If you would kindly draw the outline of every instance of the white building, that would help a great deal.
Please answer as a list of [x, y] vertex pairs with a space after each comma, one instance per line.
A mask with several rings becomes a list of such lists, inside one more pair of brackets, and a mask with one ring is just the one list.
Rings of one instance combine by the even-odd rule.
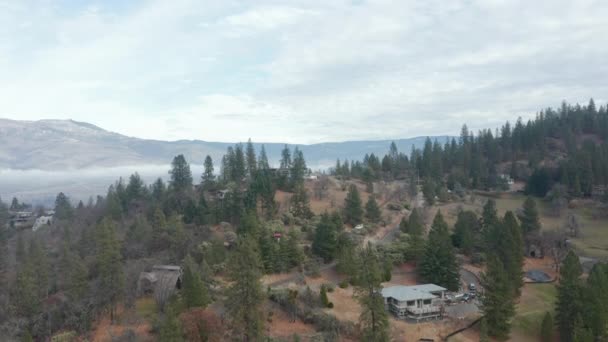
[[425, 285], [405, 286], [395, 286], [383, 288], [382, 293], [386, 308], [396, 316], [403, 319], [407, 318], [416, 320], [436, 318], [440, 318], [443, 313], [443, 303], [447, 289], [433, 284], [423, 284]]

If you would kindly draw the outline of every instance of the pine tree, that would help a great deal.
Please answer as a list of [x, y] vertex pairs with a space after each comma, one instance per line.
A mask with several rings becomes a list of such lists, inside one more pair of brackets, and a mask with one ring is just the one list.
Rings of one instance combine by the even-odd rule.
[[519, 297], [523, 283], [524, 246], [521, 229], [514, 214], [508, 210], [504, 217], [502, 225], [499, 225], [499, 234], [498, 232], [499, 240], [496, 244], [498, 247], [496, 251], [504, 265], [509, 278], [512, 283], [512, 288], [515, 297]]
[[556, 316], [556, 321], [560, 334], [560, 340], [569, 342], [575, 340], [575, 325], [583, 310], [582, 303], [582, 284], [580, 277], [582, 274], [582, 270], [578, 256], [571, 250], [567, 255], [560, 270], [560, 280], [557, 289]]
[[117, 304], [122, 297], [124, 284], [124, 274], [122, 264], [122, 258], [120, 250], [120, 244], [116, 237], [115, 226], [110, 220], [104, 219], [96, 228], [96, 261], [99, 273], [100, 298], [107, 302], [110, 312], [111, 321], [114, 322], [116, 313]]
[[184, 193], [190, 191], [192, 188], [192, 182], [193, 184], [191, 169], [184, 156], [181, 154], [173, 158], [172, 164], [172, 168], [169, 172], [171, 181], [170, 180], [171, 189], [177, 193]]
[[327, 290], [325, 285], [323, 283], [320, 288], [320, 299], [322, 306], [326, 308], [330, 307], [330, 302], [327, 295]]
[[258, 169], [264, 170], [268, 170], [270, 167], [267, 155], [265, 149], [264, 145], [262, 145], [259, 158], [258, 159]]
[[246, 175], [246, 163], [242, 145], [237, 143], [234, 150], [234, 154], [232, 166], [232, 180], [240, 184], [243, 180]]
[[513, 291], [506, 271], [501, 261], [497, 255], [490, 253], [488, 257], [486, 270], [482, 275], [481, 279], [484, 290], [484, 295], [482, 299], [482, 310], [488, 326], [488, 334], [502, 340], [508, 338], [511, 326], [510, 322], [515, 312], [513, 298]]
[[479, 342], [490, 342], [488, 332], [487, 320], [484, 318], [483, 317], [480, 321], [480, 337]]
[[195, 264], [191, 257], [189, 255], [186, 257], [183, 274], [183, 286], [182, 297], [187, 308], [198, 307], [205, 307], [209, 302], [207, 290], [202, 281]]
[[228, 268], [230, 280], [234, 283], [227, 289], [227, 295], [226, 306], [230, 317], [231, 317], [234, 328], [240, 339], [247, 342], [260, 340], [264, 330], [264, 325], [262, 305], [264, 299], [264, 295], [261, 287], [260, 278], [261, 277], [259, 256], [256, 252], [253, 243], [247, 239], [241, 240], [230, 260]]
[[180, 323], [176, 315], [174, 308], [169, 308], [166, 313], [159, 332], [160, 341], [167, 342], [183, 342], [184, 340], [182, 332]]
[[586, 286], [583, 296], [585, 303], [585, 310], [583, 316], [584, 321], [589, 327], [595, 336], [600, 340], [606, 340], [608, 337], [608, 306], [605, 304], [608, 303], [608, 264], [602, 263], [597, 263], [592, 269], [587, 279]]
[[371, 222], [376, 223], [380, 221], [381, 219], [381, 211], [376, 201], [374, 195], [370, 196], [366, 204], [365, 209], [365, 215], [367, 219]]
[[304, 176], [307, 170], [307, 168], [303, 153], [297, 146], [294, 151], [293, 157], [293, 161], [290, 170], [290, 176], [289, 183], [291, 189], [295, 188], [302, 185], [304, 181]]
[[538, 211], [535, 200], [531, 197], [527, 197], [523, 205], [523, 212], [520, 218], [521, 223], [521, 227], [524, 234], [539, 232], [541, 228]]
[[425, 281], [445, 287], [451, 291], [456, 291], [459, 287], [459, 270], [447, 225], [442, 216], [441, 211], [438, 211], [433, 221], [424, 253], [419, 269], [419, 273]]
[[361, 269], [357, 278], [357, 285], [355, 289], [355, 295], [363, 308], [360, 317], [360, 323], [362, 331], [362, 339], [366, 341], [390, 341], [388, 316], [384, 304], [384, 300], [381, 294], [382, 288], [381, 284], [384, 278], [379, 257], [376, 250], [369, 243], [361, 252]]
[[246, 169], [247, 175], [252, 179], [257, 169], [257, 165], [256, 154], [255, 149], [251, 141], [251, 139], [249, 139], [246, 146]]
[[325, 213], [321, 215], [321, 219], [319, 223], [316, 227], [315, 233], [312, 244], [312, 252], [323, 258], [325, 262], [329, 262], [335, 257], [337, 249], [337, 229], [329, 214]]
[[290, 210], [292, 214], [296, 217], [304, 219], [310, 219], [313, 215], [313, 214], [310, 208], [310, 202], [308, 194], [306, 188], [301, 184], [295, 187], [294, 194], [291, 199], [291, 205]]
[[203, 189], [208, 190], [213, 189], [215, 184], [215, 182], [214, 167], [212, 158], [208, 155], [207, 155], [204, 161], [204, 169], [203, 173], [201, 177], [201, 184], [203, 188]]
[[544, 342], [550, 342], [554, 341], [554, 322], [552, 316], [550, 312], [547, 312], [544, 317], [542, 321], [541, 328], [541, 341]]
[[457, 222], [455, 223], [454, 230], [453, 241], [455, 246], [460, 248], [465, 255], [471, 255], [476, 244], [475, 242], [479, 237], [475, 235], [480, 231], [479, 221], [475, 213], [471, 211], [461, 211], [458, 213]]
[[55, 218], [62, 220], [72, 219], [73, 214], [73, 208], [68, 197], [61, 191], [57, 196], [55, 200]]
[[401, 226], [401, 230], [405, 233], [412, 235], [423, 235], [425, 230], [423, 221], [421, 217], [417, 208], [414, 208], [410, 214], [408, 218], [407, 223]]
[[354, 226], [361, 223], [363, 215], [362, 203], [357, 187], [354, 185], [350, 185], [347, 195], [345, 199], [345, 207], [344, 212], [345, 218], [345, 222]]

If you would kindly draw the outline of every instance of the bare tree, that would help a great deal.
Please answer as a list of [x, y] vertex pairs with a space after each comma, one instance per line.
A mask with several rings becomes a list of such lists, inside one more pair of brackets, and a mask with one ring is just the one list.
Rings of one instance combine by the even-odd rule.
[[566, 224], [566, 228], [570, 236], [575, 237], [579, 237], [581, 228], [580, 225], [580, 221], [577, 215], [570, 213], [567, 218]]
[[567, 254], [568, 250], [567, 238], [565, 232], [561, 231], [543, 231], [541, 238], [541, 242], [543, 250], [549, 255], [550, 255], [553, 261], [555, 271], [559, 274], [560, 266], [562, 261]]
[[321, 175], [318, 180], [314, 183], [313, 188], [313, 193], [314, 197], [318, 200], [322, 200], [327, 196], [330, 184], [331, 183], [329, 177], [325, 175]]

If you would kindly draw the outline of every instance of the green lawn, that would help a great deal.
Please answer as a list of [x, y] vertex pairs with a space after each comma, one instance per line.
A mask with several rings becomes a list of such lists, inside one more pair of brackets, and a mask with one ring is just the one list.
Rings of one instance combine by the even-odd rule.
[[[564, 229], [567, 216], [569, 212], [575, 213], [579, 218], [581, 226], [581, 237], [571, 239], [578, 253], [585, 256], [600, 258], [608, 258], [608, 220], [593, 220], [591, 211], [585, 208], [569, 209], [556, 216], [552, 211], [549, 203], [539, 199], [536, 200], [539, 210], [542, 227], [543, 230], [553, 230]], [[524, 194], [506, 193], [496, 195], [491, 194], [480, 194], [479, 197], [484, 198], [491, 198], [495, 200], [499, 214], [502, 215], [508, 210], [515, 211], [522, 206], [525, 199]]]
[[521, 298], [516, 310], [516, 314], [512, 322], [512, 330], [530, 336], [538, 336], [542, 320], [547, 311], [553, 314], [557, 291], [555, 285], [551, 284], [527, 284]]

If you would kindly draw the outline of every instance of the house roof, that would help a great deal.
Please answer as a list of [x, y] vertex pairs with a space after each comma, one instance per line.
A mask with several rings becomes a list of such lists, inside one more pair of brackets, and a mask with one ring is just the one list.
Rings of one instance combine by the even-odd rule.
[[423, 284], [425, 285], [405, 286], [395, 286], [384, 288], [382, 290], [382, 296], [386, 298], [391, 297], [399, 301], [407, 301], [416, 300], [433, 299], [437, 297], [436, 295], [432, 294], [432, 292], [438, 292], [445, 291], [448, 289], [432, 284]]

